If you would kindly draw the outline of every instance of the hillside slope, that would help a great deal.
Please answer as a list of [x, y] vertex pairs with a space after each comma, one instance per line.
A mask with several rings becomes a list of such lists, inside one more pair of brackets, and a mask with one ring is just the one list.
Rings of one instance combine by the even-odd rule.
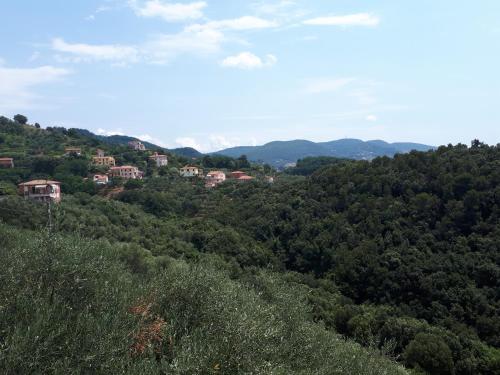
[[[261, 368], [263, 356], [273, 364], [268, 373], [297, 369], [300, 374], [365, 373], [352, 366], [398, 371], [374, 352], [373, 347], [420, 373], [447, 375], [497, 375], [500, 371], [500, 261], [499, 257], [500, 229], [500, 149], [474, 141], [471, 145], [443, 146], [434, 151], [375, 158], [371, 162], [330, 158], [304, 159], [293, 176], [277, 173], [273, 185], [260, 178], [247, 182], [229, 181], [207, 191], [201, 179], [182, 179], [176, 170], [185, 160], [171, 154], [171, 165], [162, 169], [148, 163], [148, 152], [137, 152], [120, 145], [110, 145], [66, 129], [39, 129], [0, 119], [0, 156], [14, 156], [16, 168], [0, 169], [0, 224], [13, 226], [0, 234], [0, 278], [7, 277], [1, 294], [0, 314], [5, 314], [5, 324], [0, 326], [0, 359], [9, 358], [8, 365], [22, 373], [41, 358], [61, 358], [61, 351], [52, 352], [48, 341], [21, 340], [28, 326], [40, 338], [64, 312], [49, 309], [68, 306], [76, 322], [99, 321], [101, 311], [112, 310], [112, 316], [124, 317], [131, 300], [112, 308], [104, 302], [108, 295], [97, 286], [111, 279], [98, 278], [94, 288], [85, 289], [94, 266], [102, 277], [109, 276], [98, 263], [92, 263], [94, 251], [103, 247], [113, 254], [113, 263], [126, 268], [124, 283], [130, 277], [134, 286], [129, 290], [148, 306], [154, 290], [179, 293], [168, 300], [176, 306], [191, 309], [188, 316], [216, 316], [185, 331], [186, 321], [172, 312], [170, 304], [153, 311], [176, 331], [180, 324], [189, 337], [162, 358], [164, 363], [183, 363], [183, 370], [205, 358], [188, 350], [193, 345], [209, 352], [210, 334], [217, 342], [213, 346], [218, 354], [209, 359], [220, 366], [218, 373], [236, 374], [232, 347], [240, 348], [247, 373], [267, 373]], [[93, 169], [90, 157], [98, 146], [121, 162], [137, 165], [145, 172], [145, 180], [132, 183], [118, 182], [113, 194], [85, 179]], [[16, 196], [16, 184], [29, 178], [54, 178], [62, 182], [63, 201], [51, 210]], [[300, 358], [302, 365], [267, 350], [268, 330], [276, 324], [293, 335], [297, 326], [307, 347], [311, 337], [319, 340], [313, 352], [294, 346], [294, 357]], [[286, 293], [268, 286], [269, 272], [288, 291], [298, 291], [298, 297], [286, 299], [284, 311], [306, 305], [307, 315], [297, 314], [290, 325], [290, 315], [261, 324], [262, 314], [241, 314], [249, 300], [261, 309], [275, 306]], [[92, 347], [93, 327], [66, 331], [63, 320], [53, 341], [75, 346], [80, 339], [93, 367], [96, 353]], [[264, 175], [273, 171], [249, 165], [245, 159], [205, 156], [197, 162], [204, 168], [236, 168]], [[45, 288], [33, 287], [47, 266], [64, 292], [63, 303], [50, 304], [54, 297], [44, 295]], [[357, 352], [352, 343], [331, 350], [338, 355], [320, 356], [337, 332], [370, 349], [347, 361], [344, 350]], [[179, 291], [168, 283], [148, 284], [164, 271], [195, 287]], [[64, 264], [73, 250], [90, 256], [60, 274], [50, 266]], [[110, 326], [100, 348], [118, 337], [124, 351], [120, 321], [107, 320]], [[220, 281], [232, 292], [227, 295], [225, 288], [206, 291], [202, 285], [214, 286], [215, 280], [197, 273], [197, 265]], [[194, 278], [200, 278], [201, 286], [173, 270], [184, 260]], [[32, 245], [50, 223], [54, 238]], [[215, 317], [223, 311], [223, 319], [244, 328], [236, 334]], [[62, 156], [66, 146], [82, 147], [83, 156]], [[75, 306], [80, 299], [92, 308], [82, 316]], [[55, 366], [79, 363], [80, 357], [67, 357]], [[202, 296], [191, 299], [176, 298], [200, 289]], [[12, 323], [7, 319], [11, 311], [19, 311], [21, 316]], [[44, 248], [55, 257], [44, 264]], [[9, 240], [17, 236], [25, 242], [19, 246]], [[83, 250], [67, 241], [91, 246]], [[217, 329], [215, 333], [204, 325], [213, 323]], [[184, 335], [172, 335], [173, 345]], [[277, 343], [278, 350], [286, 352], [286, 345]], [[256, 357], [247, 357], [256, 344]], [[119, 296], [125, 290], [110, 287]], [[30, 306], [46, 306], [33, 312]], [[14, 353], [30, 353], [18, 359]], [[200, 369], [183, 373], [204, 373]], [[128, 370], [135, 365], [125, 361]], [[210, 307], [204, 307], [208, 295]], [[371, 358], [381, 366], [370, 364]]]
[[120, 145], [125, 146], [131, 141], [139, 140], [145, 145], [147, 149], [152, 150], [161, 150], [164, 152], [170, 152], [182, 156], [190, 158], [198, 158], [204, 155], [193, 148], [187, 147], [171, 149], [167, 149], [163, 147], [156, 145], [146, 141], [143, 141], [137, 138], [123, 135], [113, 135], [109, 136], [97, 135], [85, 129], [69, 129], [75, 131], [89, 138], [96, 139], [104, 143], [112, 145]]

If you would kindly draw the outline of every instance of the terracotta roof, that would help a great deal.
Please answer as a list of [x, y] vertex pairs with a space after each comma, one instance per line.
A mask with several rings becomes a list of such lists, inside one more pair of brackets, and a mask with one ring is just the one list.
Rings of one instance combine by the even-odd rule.
[[237, 179], [238, 180], [250, 180], [254, 179], [254, 177], [248, 176], [244, 175], [246, 176], [242, 176]]
[[138, 167], [127, 165], [123, 166], [115, 166], [110, 168], [110, 169], [115, 170], [119, 169], [123, 169], [128, 168], [126, 169], [132, 168], [136, 168]]
[[61, 184], [61, 183], [57, 181], [45, 180], [33, 180], [31, 181], [19, 184], [19, 186], [23, 186], [40, 185], [46, 185]]
[[208, 175], [223, 174], [225, 173], [221, 171], [212, 171], [207, 174]]
[[14, 159], [12, 158], [0, 158], [0, 161], [11, 161]]

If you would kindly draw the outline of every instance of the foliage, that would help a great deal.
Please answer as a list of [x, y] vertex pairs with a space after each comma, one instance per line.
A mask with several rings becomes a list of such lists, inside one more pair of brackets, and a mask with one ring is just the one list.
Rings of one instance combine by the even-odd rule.
[[[295, 307], [297, 298], [308, 303], [307, 313], [297, 315], [300, 324], [310, 324], [312, 319], [368, 348], [382, 352], [421, 372], [467, 374], [500, 374], [500, 276], [500, 149], [474, 141], [471, 145], [444, 146], [434, 151], [378, 158], [370, 162], [317, 158], [304, 159], [286, 174], [279, 174], [272, 185], [258, 179], [247, 183], [227, 181], [215, 189], [206, 190], [201, 179], [181, 179], [177, 170], [189, 160], [172, 156], [167, 167], [158, 169], [148, 161], [148, 153], [132, 152], [123, 146], [103, 144], [78, 132], [61, 128], [39, 129], [0, 117], [0, 156], [15, 156], [17, 168], [0, 170], [0, 221], [19, 228], [38, 230], [48, 226], [48, 207], [13, 197], [16, 184], [29, 178], [57, 178], [63, 182], [64, 201], [52, 210], [53, 227], [57, 232], [75, 234], [86, 240], [96, 240], [112, 252], [133, 279], [139, 275], [139, 286], [150, 282], [146, 295], [155, 297], [143, 326], [134, 328], [139, 341], [154, 351], [165, 326], [168, 332], [172, 310], [155, 291], [169, 290], [162, 282], [181, 287], [170, 276], [155, 273], [163, 268], [208, 296], [211, 292], [189, 278], [190, 273], [212, 286], [223, 301], [234, 308], [233, 298], [242, 306], [248, 305], [230, 286], [234, 283], [248, 291], [246, 298], [265, 312], [267, 308], [259, 298], [274, 306], [280, 293], [288, 296], [287, 305]], [[146, 172], [145, 180], [98, 189], [85, 177], [96, 171], [89, 159], [97, 146], [120, 162], [138, 165]], [[192, 162], [207, 169], [240, 169], [246, 159], [237, 160], [217, 155], [211, 155]], [[260, 373], [286, 373], [291, 362], [276, 358], [270, 348], [259, 348], [254, 351], [259, 358], [272, 357], [285, 367], [259, 368]], [[228, 348], [205, 346], [212, 338], [202, 331], [199, 342], [186, 341], [186, 346], [198, 344], [208, 355], [219, 356]], [[183, 361], [186, 371], [196, 372], [191, 366], [208, 366], [207, 358], [188, 353]], [[62, 157], [65, 146], [82, 147], [83, 157]], [[267, 272], [275, 272], [284, 290], [267, 287]], [[225, 311], [224, 319], [245, 325], [226, 311], [213, 296], [208, 299], [220, 311]], [[232, 346], [237, 335], [220, 320], [211, 320], [213, 324], [228, 333]], [[252, 165], [246, 170], [257, 177], [271, 172], [266, 167]], [[258, 372], [255, 367], [238, 370], [219, 363], [219, 370]], [[164, 371], [183, 372], [170, 367], [173, 353], [166, 353], [168, 365]], [[248, 367], [248, 354], [241, 348], [241, 363]], [[256, 311], [248, 314], [249, 319], [265, 319]], [[252, 349], [259, 341], [250, 335], [247, 341]], [[316, 335], [315, 330], [308, 330], [304, 343]], [[200, 302], [190, 297], [184, 308]], [[179, 289], [177, 298], [192, 291]], [[290, 296], [284, 292], [298, 289], [302, 291]], [[211, 316], [216, 313], [204, 306], [205, 311]], [[186, 274], [176, 270], [187, 266]], [[310, 367], [302, 373], [314, 373]]]
[[268, 290], [267, 299], [263, 298], [253, 289], [232, 280], [223, 272], [216, 270], [209, 259], [195, 266], [173, 260], [151, 264], [146, 277], [140, 278], [124, 268], [119, 260], [119, 250], [103, 242], [88, 242], [75, 238], [18, 231], [0, 225], [1, 256], [0, 277], [3, 287], [0, 291], [0, 370], [5, 374], [31, 373], [164, 374], [214, 374], [256, 373], [261, 374], [405, 374], [404, 370], [389, 362], [379, 354], [343, 340], [320, 325], [310, 322], [302, 291], [290, 288], [276, 276], [263, 273], [259, 277]]

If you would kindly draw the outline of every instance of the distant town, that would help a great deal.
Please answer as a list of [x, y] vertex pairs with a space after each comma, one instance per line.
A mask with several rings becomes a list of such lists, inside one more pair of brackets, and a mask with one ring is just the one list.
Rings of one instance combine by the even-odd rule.
[[[104, 150], [97, 148], [95, 156], [92, 157], [92, 164], [103, 168], [107, 172], [103, 173], [95, 173], [87, 177], [97, 185], [101, 186], [105, 186], [109, 184], [113, 181], [122, 180], [144, 180], [144, 172], [134, 165], [125, 165], [117, 166], [115, 158], [110, 155], [106, 155]], [[186, 165], [179, 169], [179, 175], [184, 178], [194, 178], [204, 180], [204, 186], [208, 189], [212, 189], [223, 183], [227, 180], [246, 182], [254, 180], [255, 178], [242, 171], [233, 171], [211, 170], [205, 174], [201, 167], [194, 165]], [[18, 184], [18, 193], [26, 199], [43, 202], [56, 203], [60, 202], [62, 198], [61, 187], [61, 182], [53, 180], [41, 179], [37, 179]], [[148, 159], [159, 168], [168, 166], [168, 156], [156, 152], [152, 152]], [[66, 147], [63, 156], [68, 157], [79, 157], [83, 155], [82, 148], [76, 147]], [[128, 142], [128, 147], [132, 150], [140, 152], [147, 152], [146, 146], [138, 140]], [[4, 157], [0, 159], [0, 168], [14, 168], [15, 164], [14, 158]], [[265, 176], [264, 180], [269, 183], [274, 183], [274, 176]]]

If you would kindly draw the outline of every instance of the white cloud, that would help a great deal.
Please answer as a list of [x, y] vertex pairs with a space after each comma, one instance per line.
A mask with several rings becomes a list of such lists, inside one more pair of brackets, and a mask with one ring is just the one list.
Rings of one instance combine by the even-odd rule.
[[367, 121], [374, 122], [378, 120], [378, 117], [375, 115], [367, 115], [366, 118]]
[[335, 79], [327, 78], [320, 79], [311, 81], [306, 85], [305, 92], [309, 94], [317, 94], [337, 91], [343, 88], [356, 80], [355, 78], [337, 78]]
[[203, 17], [203, 10], [207, 5], [207, 3], [203, 1], [194, 2], [185, 4], [186, 3], [174, 3], [157, 0], [146, 1], [142, 6], [137, 4], [137, 0], [134, 0], [129, 2], [137, 15], [143, 17], [159, 17], [169, 22], [176, 22], [199, 19]]
[[219, 51], [221, 44], [224, 40], [224, 35], [220, 32], [216, 30], [208, 30], [188, 31], [183, 31], [177, 34], [161, 34], [156, 36], [144, 44], [141, 49], [145, 59], [151, 63], [164, 64], [169, 62], [176, 57], [183, 54], [206, 55], [215, 53]]
[[95, 21], [97, 15], [100, 13], [109, 11], [113, 9], [113, 7], [109, 6], [99, 6], [94, 13], [89, 15], [85, 17], [85, 20], [90, 21]]
[[278, 26], [277, 22], [264, 19], [259, 17], [251, 16], [245, 16], [237, 18], [215, 21], [211, 21], [204, 24], [195, 24], [188, 27], [187, 30], [201, 30], [205, 29], [226, 30], [235, 30], [239, 31], [248, 30], [260, 29], [273, 28]]
[[177, 147], [189, 147], [193, 148], [197, 150], [201, 150], [203, 149], [202, 146], [200, 146], [194, 138], [188, 137], [179, 137], [181, 138], [177, 138], [175, 141]]
[[38, 95], [33, 91], [35, 87], [55, 82], [59, 80], [71, 72], [67, 70], [50, 66], [43, 66], [35, 68], [10, 68], [4, 67], [0, 59], [0, 111], [6, 113], [11, 111], [28, 109], [36, 107], [43, 98]]
[[220, 150], [237, 146], [239, 143], [239, 139], [229, 139], [224, 136], [218, 135], [213, 135], [209, 136], [209, 150], [212, 151], [216, 151]]
[[217, 30], [207, 29], [200, 30], [185, 30], [176, 34], [160, 34], [152, 36], [145, 42], [141, 45], [136, 46], [120, 45], [94, 45], [82, 43], [70, 44], [59, 38], [53, 40], [52, 47], [55, 51], [61, 53], [61, 55], [56, 56], [60, 61], [77, 63], [82, 62], [98, 62], [103, 61], [112, 63], [114, 65], [124, 65], [141, 62], [157, 64], [166, 64], [178, 56], [184, 54], [200, 55], [202, 56], [218, 52], [222, 43], [225, 39], [224, 34]]
[[[217, 151], [228, 148], [235, 147], [242, 144], [240, 138], [235, 137], [231, 138], [222, 135], [214, 134], [210, 134], [212, 135], [205, 136], [201, 142], [196, 139], [192, 137], [180, 137], [175, 140], [175, 145], [170, 148], [181, 147], [190, 147], [195, 149], [201, 152], [212, 152]], [[252, 138], [250, 141], [251, 144], [255, 144], [256, 140]]]
[[379, 17], [369, 13], [357, 13], [359, 14], [354, 14], [338, 16], [333, 16], [319, 17], [310, 19], [303, 21], [303, 24], [308, 25], [336, 26], [378, 26], [380, 22]]
[[121, 128], [114, 130], [107, 130], [102, 128], [98, 128], [96, 131], [96, 134], [99, 135], [106, 136], [121, 135], [121, 136], [125, 135], [125, 134]]
[[247, 70], [264, 68], [273, 66], [277, 62], [277, 58], [273, 55], [269, 54], [263, 59], [249, 52], [243, 52], [239, 54], [234, 56], [230, 56], [224, 59], [221, 63], [222, 67], [245, 69]]
[[[52, 40], [52, 48], [54, 51], [64, 53], [70, 55], [69, 61], [76, 62], [108, 61], [117, 64], [124, 64], [136, 62], [138, 59], [139, 52], [136, 47], [124, 45], [93, 45], [81, 43], [71, 44], [66, 42], [60, 38], [56, 38]], [[61, 60], [65, 60], [63, 57]]]

